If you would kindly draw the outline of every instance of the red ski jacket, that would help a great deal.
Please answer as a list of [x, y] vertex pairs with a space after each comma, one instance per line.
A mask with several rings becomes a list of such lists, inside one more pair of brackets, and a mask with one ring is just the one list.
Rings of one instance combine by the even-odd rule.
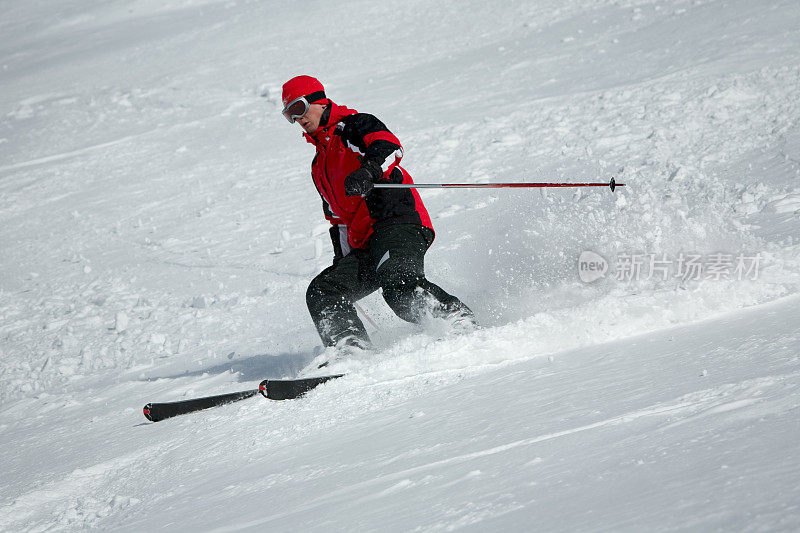
[[410, 175], [399, 165], [403, 152], [399, 140], [375, 116], [337, 105], [329, 101], [329, 105], [322, 117], [321, 125], [312, 135], [304, 134], [307, 141], [315, 145], [316, 154], [312, 163], [312, 178], [323, 201], [323, 209], [325, 216], [333, 225], [346, 226], [346, 242], [341, 242], [343, 255], [347, 255], [350, 248], [365, 248], [370, 237], [375, 230], [394, 224], [417, 224], [433, 229], [430, 218], [416, 189], [374, 189], [365, 197], [349, 197], [345, 195], [344, 182], [347, 175], [361, 167], [363, 161], [368, 159], [382, 168], [383, 174], [377, 182], [400, 183], [413, 183]]

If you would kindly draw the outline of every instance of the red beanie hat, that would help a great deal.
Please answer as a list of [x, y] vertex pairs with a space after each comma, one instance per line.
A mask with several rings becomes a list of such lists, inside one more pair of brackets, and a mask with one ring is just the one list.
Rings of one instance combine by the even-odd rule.
[[309, 103], [314, 103], [326, 98], [323, 85], [320, 81], [313, 77], [305, 75], [293, 77], [283, 85], [282, 96], [283, 105], [285, 106], [290, 102], [301, 97], [309, 97]]

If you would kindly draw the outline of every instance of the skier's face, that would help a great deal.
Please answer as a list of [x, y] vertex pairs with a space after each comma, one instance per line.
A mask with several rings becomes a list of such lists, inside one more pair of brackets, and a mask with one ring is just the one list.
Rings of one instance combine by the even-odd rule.
[[307, 112], [301, 117], [294, 120], [309, 134], [313, 134], [319, 126], [321, 118], [325, 108], [325, 106], [321, 104], [311, 104]]

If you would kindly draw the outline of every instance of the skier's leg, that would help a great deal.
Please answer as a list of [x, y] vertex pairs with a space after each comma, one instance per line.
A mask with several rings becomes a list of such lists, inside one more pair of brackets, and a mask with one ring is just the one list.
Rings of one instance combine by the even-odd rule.
[[383, 289], [383, 296], [386, 302], [401, 319], [418, 324], [426, 315], [434, 318], [449, 319], [455, 322], [459, 320], [467, 320], [470, 325], [474, 325], [474, 315], [470, 309], [456, 297], [446, 292], [442, 288], [426, 279], [424, 272], [424, 256], [432, 240], [432, 232], [427, 228], [421, 226], [406, 224], [390, 226], [377, 231], [370, 242], [370, 255], [378, 282]]
[[307, 306], [324, 345], [333, 346], [342, 341], [353, 342], [363, 348], [369, 347], [370, 343], [366, 330], [356, 311], [353, 303], [378, 289], [376, 283], [359, 275], [360, 264], [363, 260], [362, 253], [354, 251], [323, 271], [313, 279], [307, 290], [306, 297]]

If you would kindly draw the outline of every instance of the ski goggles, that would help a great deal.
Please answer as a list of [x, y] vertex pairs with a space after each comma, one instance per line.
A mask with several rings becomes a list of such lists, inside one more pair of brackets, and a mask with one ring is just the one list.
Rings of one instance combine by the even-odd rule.
[[312, 102], [325, 98], [325, 94], [324, 91], [317, 91], [308, 95], [297, 98], [288, 103], [283, 109], [282, 114], [290, 123], [294, 123], [296, 119], [303, 117], [307, 112]]

